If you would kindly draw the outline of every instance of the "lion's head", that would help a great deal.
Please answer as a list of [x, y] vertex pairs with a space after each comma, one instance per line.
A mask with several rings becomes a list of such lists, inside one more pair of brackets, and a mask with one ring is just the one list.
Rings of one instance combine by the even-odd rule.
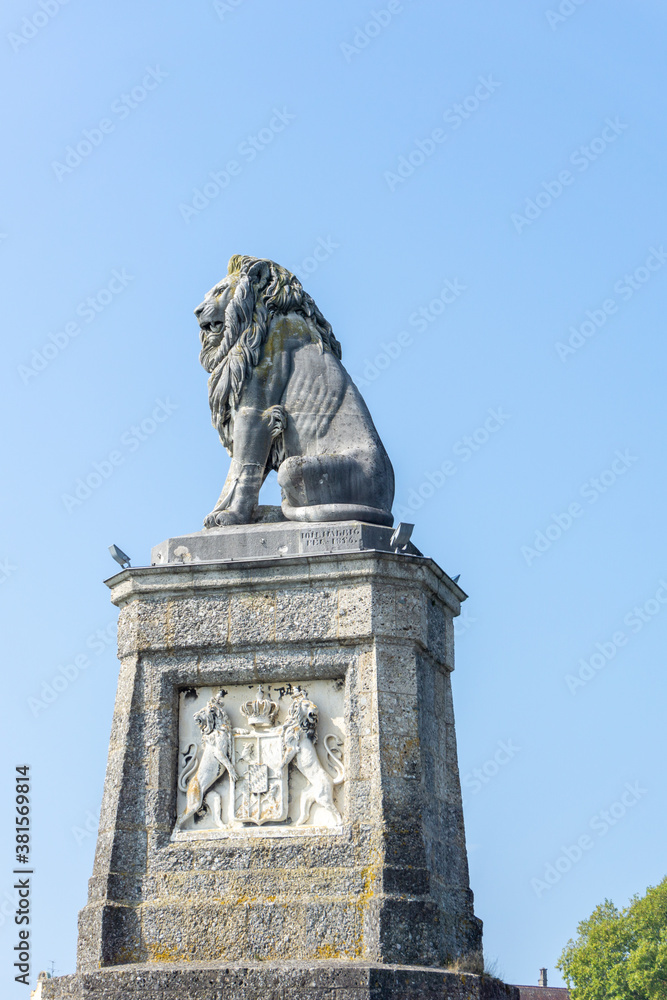
[[308, 697], [306, 692], [297, 687], [294, 694], [292, 702], [284, 725], [286, 730], [290, 731], [293, 739], [297, 745], [300, 737], [300, 731], [304, 732], [313, 743], [317, 743], [317, 727], [319, 719], [319, 711], [316, 705]]
[[206, 736], [217, 730], [229, 729], [231, 725], [229, 717], [224, 709], [222, 695], [219, 694], [209, 699], [205, 707], [194, 714], [194, 720], [201, 730], [202, 736]]
[[200, 362], [209, 374], [209, 400], [213, 422], [225, 447], [231, 452], [232, 443], [229, 429], [231, 410], [238, 402], [243, 389], [254, 367], [258, 365], [271, 322], [276, 315], [294, 312], [311, 321], [322, 350], [328, 350], [341, 359], [341, 348], [328, 323], [294, 274], [271, 260], [239, 255], [230, 257], [227, 276], [212, 289], [195, 311], [200, 327], [201, 350]]

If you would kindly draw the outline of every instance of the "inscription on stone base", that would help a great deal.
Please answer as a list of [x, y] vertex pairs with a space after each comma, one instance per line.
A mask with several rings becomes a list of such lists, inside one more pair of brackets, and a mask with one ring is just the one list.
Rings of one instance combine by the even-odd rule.
[[360, 524], [350, 524], [352, 525], [319, 527], [300, 530], [300, 552], [305, 553], [313, 551], [343, 551], [362, 547], [362, 533]]

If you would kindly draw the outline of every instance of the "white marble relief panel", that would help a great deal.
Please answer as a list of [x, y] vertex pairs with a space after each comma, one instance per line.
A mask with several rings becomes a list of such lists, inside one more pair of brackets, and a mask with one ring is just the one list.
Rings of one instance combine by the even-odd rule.
[[179, 694], [179, 733], [177, 819], [172, 840], [208, 839], [245, 836], [290, 836], [342, 830], [344, 803], [344, 679], [256, 685], [212, 686], [182, 689]]

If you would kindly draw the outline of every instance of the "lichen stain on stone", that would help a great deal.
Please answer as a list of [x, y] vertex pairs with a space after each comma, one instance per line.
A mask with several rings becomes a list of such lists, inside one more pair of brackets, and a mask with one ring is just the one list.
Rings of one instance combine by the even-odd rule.
[[227, 899], [224, 901], [230, 903], [233, 905], [237, 905], [250, 906], [258, 901], [258, 897], [242, 894], [233, 899]]
[[340, 948], [331, 943], [325, 943], [317, 946], [314, 957], [315, 959], [324, 960], [340, 960], [360, 957], [361, 953], [359, 947], [352, 950], [344, 948]]
[[[358, 930], [355, 936], [353, 950], [345, 953], [344, 957], [363, 958], [365, 953], [363, 927], [363, 913], [375, 897], [374, 885], [378, 882], [381, 875], [382, 864], [380, 860], [376, 860], [372, 864], [365, 867], [360, 870], [362, 889], [356, 896], [356, 907], [358, 914]], [[375, 851], [376, 858], [379, 852]]]
[[135, 948], [121, 947], [114, 953], [112, 963], [100, 963], [100, 968], [103, 968], [105, 964], [121, 965], [137, 963], [143, 961], [144, 956], [139, 949]]
[[182, 960], [183, 956], [177, 947], [160, 944], [154, 944], [149, 946], [148, 950], [149, 954], [148, 960], [151, 962], [159, 962], [163, 963], [172, 962], [177, 962]]

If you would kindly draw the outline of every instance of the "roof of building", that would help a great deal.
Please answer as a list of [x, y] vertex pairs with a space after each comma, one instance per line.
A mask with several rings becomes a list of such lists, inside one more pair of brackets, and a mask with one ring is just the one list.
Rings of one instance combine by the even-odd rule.
[[570, 1000], [570, 995], [568, 989], [564, 987], [551, 987], [529, 986], [518, 985], [520, 996], [520, 1000]]

